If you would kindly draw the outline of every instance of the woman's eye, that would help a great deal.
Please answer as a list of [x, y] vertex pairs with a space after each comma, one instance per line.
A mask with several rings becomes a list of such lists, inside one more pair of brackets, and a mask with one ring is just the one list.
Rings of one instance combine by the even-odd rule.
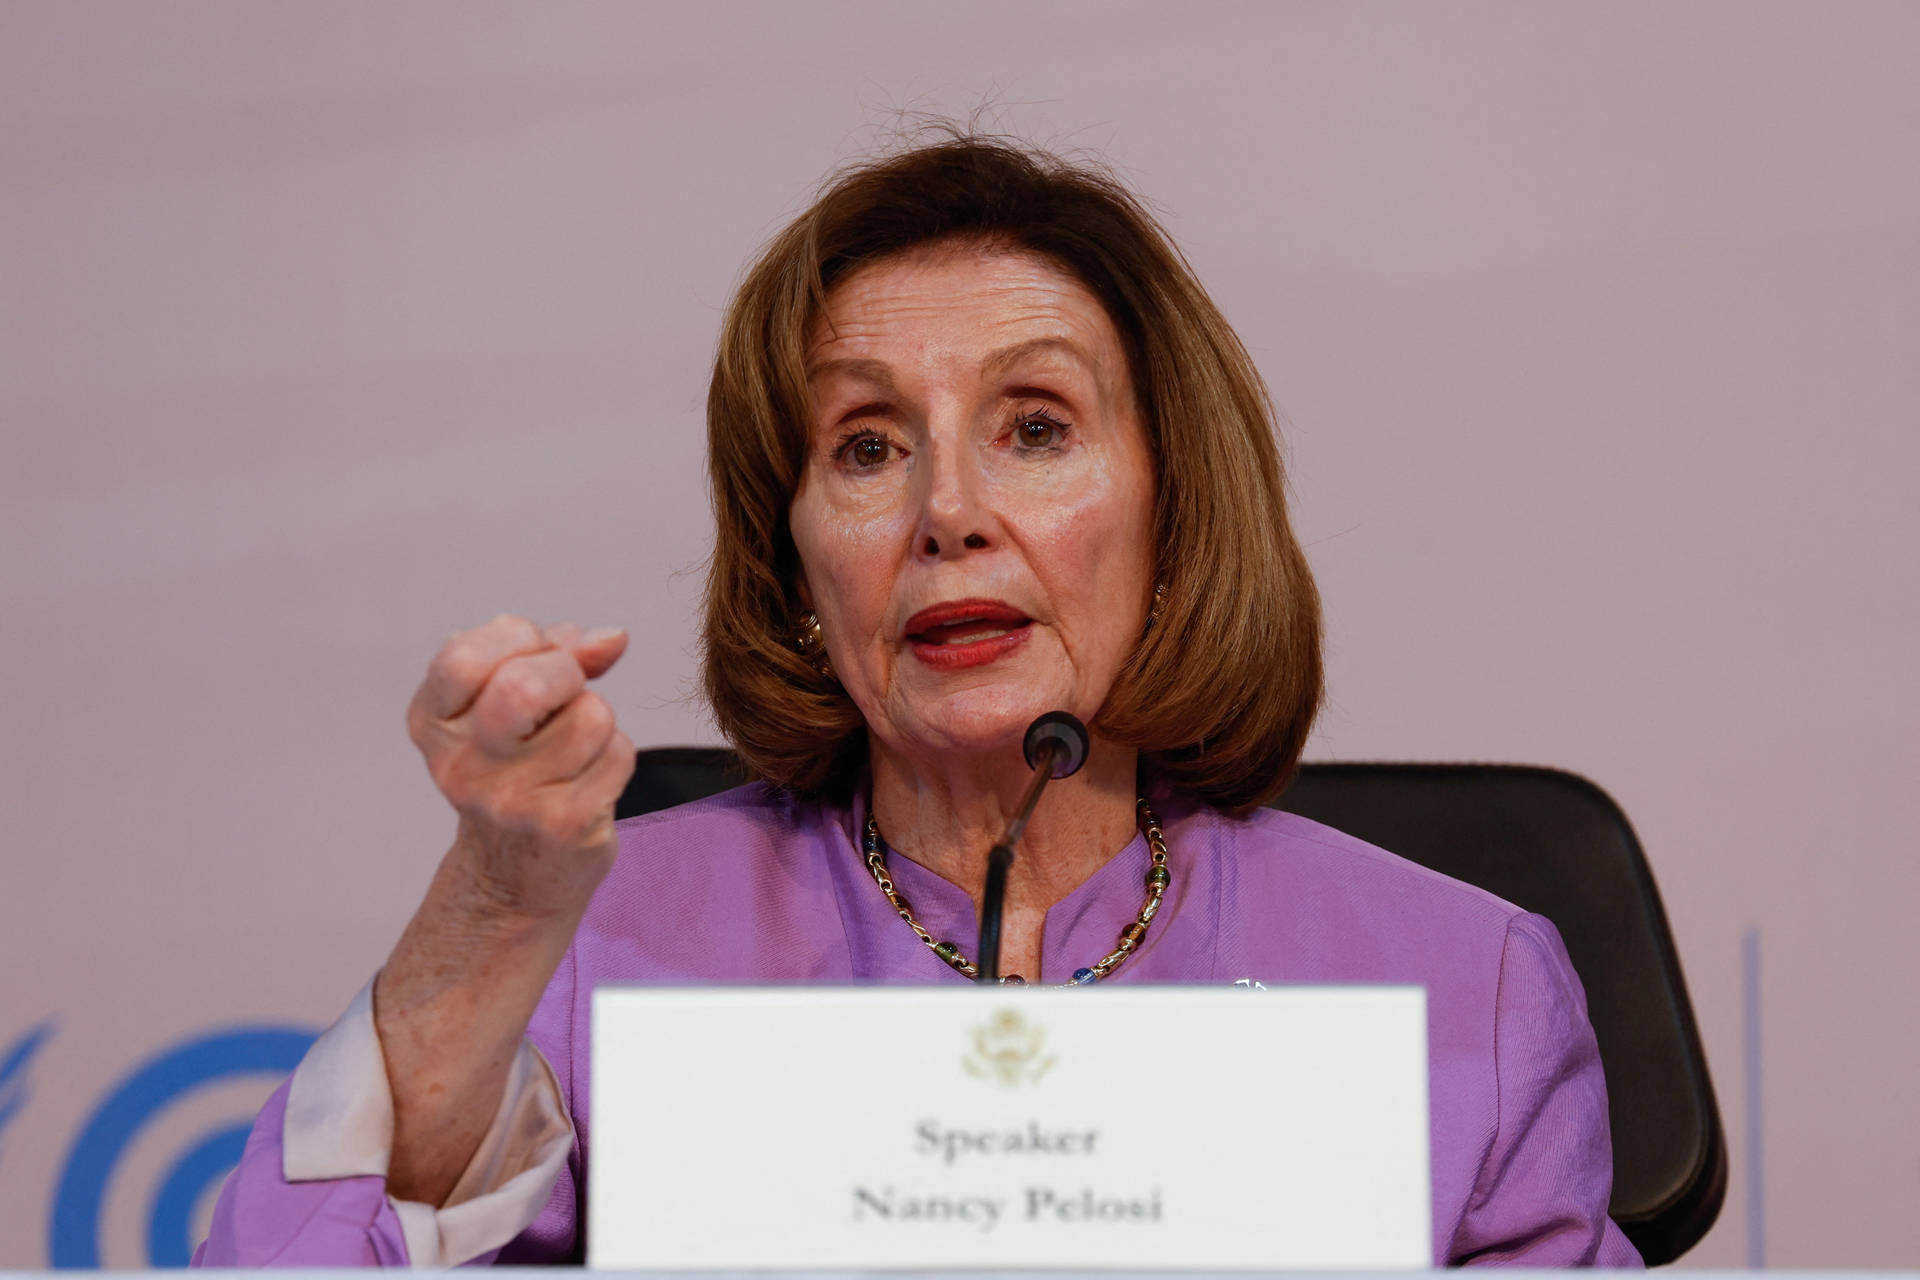
[[869, 434], [856, 436], [842, 444], [840, 456], [858, 469], [871, 469], [885, 464], [893, 454], [892, 446], [883, 438]]
[[1024, 448], [1041, 449], [1053, 448], [1063, 443], [1067, 429], [1067, 425], [1045, 414], [1032, 414], [1017, 422], [1014, 429], [1015, 443]]

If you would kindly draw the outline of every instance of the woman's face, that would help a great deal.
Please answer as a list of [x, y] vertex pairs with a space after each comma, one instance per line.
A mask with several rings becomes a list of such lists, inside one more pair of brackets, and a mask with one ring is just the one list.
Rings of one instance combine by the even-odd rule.
[[1037, 255], [967, 246], [912, 253], [864, 267], [834, 286], [807, 353], [812, 409], [807, 455], [789, 519], [802, 565], [801, 597], [819, 616], [834, 671], [882, 743], [921, 759], [1015, 749], [1032, 717], [1059, 708], [1091, 721], [1142, 632], [1153, 578], [1155, 474], [1120, 337], [1095, 296]]

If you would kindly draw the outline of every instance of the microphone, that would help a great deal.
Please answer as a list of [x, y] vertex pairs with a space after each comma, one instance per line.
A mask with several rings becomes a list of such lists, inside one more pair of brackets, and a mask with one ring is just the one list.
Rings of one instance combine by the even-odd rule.
[[1000, 941], [1007, 874], [1014, 857], [1014, 849], [1048, 781], [1073, 775], [1085, 762], [1090, 750], [1090, 737], [1083, 723], [1066, 711], [1052, 711], [1035, 719], [1026, 732], [1023, 743], [1024, 759], [1035, 772], [1000, 841], [990, 849], [980, 917], [978, 954], [979, 983], [998, 982]]

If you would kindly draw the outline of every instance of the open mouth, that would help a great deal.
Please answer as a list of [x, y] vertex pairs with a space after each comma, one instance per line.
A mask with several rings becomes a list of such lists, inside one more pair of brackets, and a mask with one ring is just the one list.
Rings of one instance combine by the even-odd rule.
[[999, 638], [1031, 624], [1031, 619], [1017, 610], [995, 601], [960, 601], [924, 610], [914, 616], [906, 626], [907, 638], [914, 643], [934, 645], [961, 645]]
[[981, 618], [928, 628], [910, 634], [910, 639], [918, 643], [941, 645], [960, 645], [998, 638], [1029, 624], [1027, 620], [1005, 625]]
[[1018, 609], [999, 601], [975, 599], [951, 602], [920, 611], [907, 622], [905, 636], [916, 656], [936, 666], [972, 665], [1001, 656], [1023, 641], [1033, 620]]

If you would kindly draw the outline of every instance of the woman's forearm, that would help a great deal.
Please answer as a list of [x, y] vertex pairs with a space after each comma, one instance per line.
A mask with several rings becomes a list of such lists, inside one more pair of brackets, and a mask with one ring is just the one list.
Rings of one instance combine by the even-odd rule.
[[398, 1199], [440, 1205], [452, 1190], [498, 1111], [510, 1067], [537, 1004], [570, 944], [580, 912], [532, 917], [502, 909], [476, 892], [463, 847], [457, 843], [442, 862], [428, 893], [374, 984], [374, 1014], [393, 1099], [394, 1131], [387, 1192]]

